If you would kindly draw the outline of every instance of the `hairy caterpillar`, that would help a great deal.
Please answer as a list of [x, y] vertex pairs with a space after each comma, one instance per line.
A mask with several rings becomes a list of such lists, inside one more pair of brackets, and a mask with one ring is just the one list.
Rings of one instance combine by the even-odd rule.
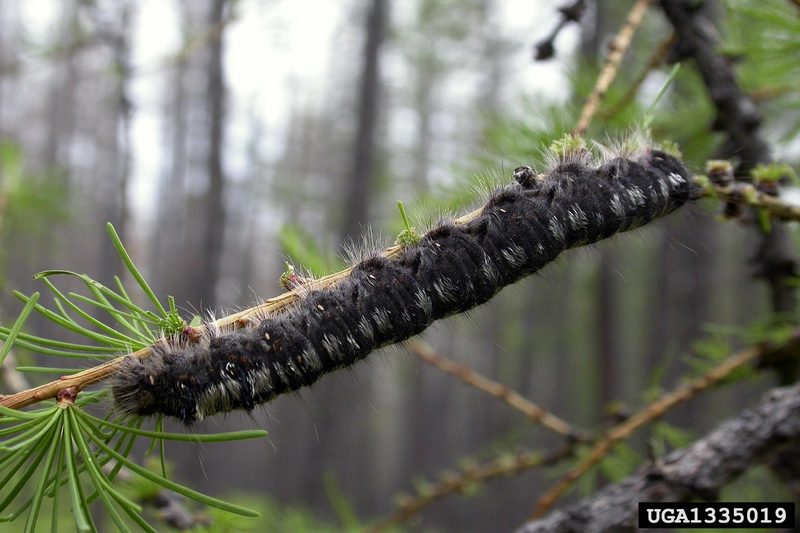
[[678, 159], [662, 151], [647, 149], [611, 159], [594, 168], [587, 150], [559, 160], [549, 174], [537, 177], [527, 166], [515, 170], [516, 182], [494, 193], [476, 218], [460, 226], [444, 222], [426, 233], [418, 244], [406, 246], [399, 258], [391, 259], [376, 255], [356, 264], [349, 277], [326, 289], [311, 291], [288, 310], [236, 331], [214, 332], [193, 343], [160, 342], [146, 360], [128, 356], [114, 378], [111, 391], [118, 410], [139, 415], [163, 414], [176, 417], [188, 424], [213, 414], [238, 409], [251, 409], [278, 396], [311, 384], [325, 374], [357, 362], [375, 349], [406, 339], [421, 332], [434, 321], [484, 303], [505, 286], [541, 269], [568, 248], [589, 244], [642, 225], [669, 213], [695, 196], [690, 173]]

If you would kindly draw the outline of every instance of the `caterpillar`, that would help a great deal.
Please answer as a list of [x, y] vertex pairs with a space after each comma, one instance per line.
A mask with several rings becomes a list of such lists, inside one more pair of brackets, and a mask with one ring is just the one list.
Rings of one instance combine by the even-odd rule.
[[468, 310], [487, 301], [505, 286], [538, 271], [567, 249], [586, 245], [638, 227], [671, 212], [698, 196], [691, 174], [678, 158], [656, 149], [648, 148], [592, 166], [591, 154], [583, 149], [557, 160], [547, 175], [537, 175], [528, 167], [520, 167], [513, 173], [516, 181], [494, 192], [475, 218], [461, 224], [442, 222], [428, 231], [416, 244], [406, 245], [397, 258], [374, 255], [356, 263], [348, 277], [325, 289], [311, 290], [286, 311], [261, 318], [244, 328], [228, 331], [212, 331], [193, 343], [161, 341], [147, 358], [125, 357], [110, 387], [116, 408], [123, 413], [145, 416], [159, 414], [176, 417], [188, 425], [216, 413], [240, 409], [249, 410], [280, 395], [310, 385], [327, 373], [354, 364], [380, 347], [403, 341], [425, 330], [433, 321]]

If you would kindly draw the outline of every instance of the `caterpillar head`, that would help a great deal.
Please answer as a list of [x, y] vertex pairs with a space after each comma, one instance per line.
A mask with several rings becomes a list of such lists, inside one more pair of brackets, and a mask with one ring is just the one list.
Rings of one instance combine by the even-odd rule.
[[150, 416], [158, 413], [176, 417], [188, 425], [196, 420], [195, 403], [191, 391], [196, 389], [194, 381], [198, 379], [198, 375], [190, 370], [188, 363], [189, 354], [179, 353], [163, 353], [156, 349], [150, 357], [140, 358], [130, 355], [124, 358], [112, 378], [111, 391], [116, 409], [125, 414], [140, 416]]

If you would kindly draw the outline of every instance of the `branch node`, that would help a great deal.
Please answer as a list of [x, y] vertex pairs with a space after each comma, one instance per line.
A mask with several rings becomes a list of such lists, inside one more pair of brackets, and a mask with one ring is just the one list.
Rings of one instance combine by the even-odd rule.
[[56, 395], [56, 399], [59, 406], [64, 407], [74, 404], [79, 392], [78, 387], [74, 386], [60, 390]]

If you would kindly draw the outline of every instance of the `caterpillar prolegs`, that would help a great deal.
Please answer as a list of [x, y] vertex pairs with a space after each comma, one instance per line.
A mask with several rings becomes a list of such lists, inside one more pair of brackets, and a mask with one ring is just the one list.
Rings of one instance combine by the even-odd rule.
[[465, 311], [489, 300], [503, 287], [541, 269], [568, 248], [585, 245], [640, 226], [669, 213], [695, 197], [690, 173], [680, 160], [662, 151], [647, 149], [635, 156], [614, 158], [593, 168], [586, 153], [560, 160], [547, 175], [536, 176], [525, 166], [514, 173], [517, 181], [494, 193], [475, 218], [463, 224], [442, 223], [426, 233], [416, 245], [405, 246], [398, 258], [371, 257], [355, 265], [349, 277], [325, 289], [310, 291], [288, 310], [241, 329], [209, 335], [194, 344], [159, 343], [146, 360], [128, 356], [114, 377], [112, 391], [116, 407], [123, 412], [140, 415], [162, 414], [176, 417], [188, 424], [215, 413], [239, 409], [249, 410], [280, 395], [312, 384], [323, 375], [363, 359], [375, 349], [410, 338], [441, 318]]

